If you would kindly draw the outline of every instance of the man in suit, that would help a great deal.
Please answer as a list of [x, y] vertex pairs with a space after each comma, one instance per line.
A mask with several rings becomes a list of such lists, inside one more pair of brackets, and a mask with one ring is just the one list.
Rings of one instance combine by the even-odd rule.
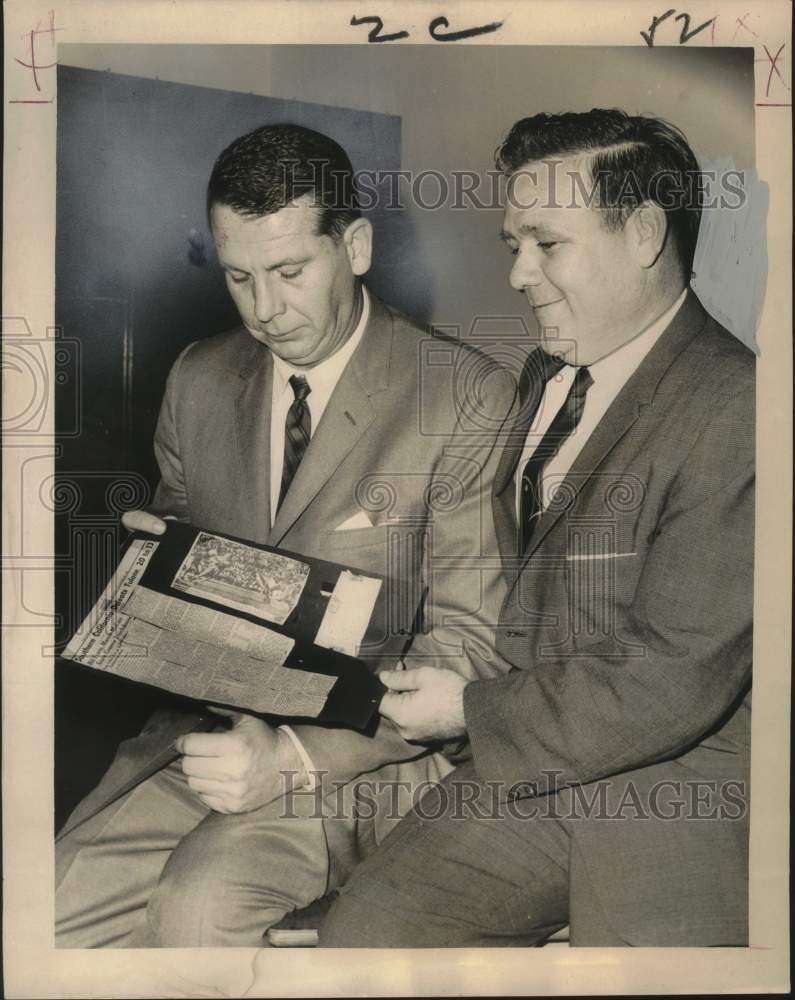
[[[404, 666], [447, 667], [475, 680], [505, 668], [494, 654], [494, 628], [505, 591], [489, 498], [499, 456], [496, 437], [513, 408], [517, 389], [510, 375], [471, 349], [430, 337], [367, 291], [361, 280], [371, 264], [372, 232], [357, 206], [351, 161], [334, 140], [301, 126], [266, 126], [235, 141], [217, 160], [208, 188], [208, 209], [218, 255], [243, 324], [239, 329], [189, 345], [170, 372], [154, 444], [162, 476], [152, 511], [125, 515], [126, 527], [162, 534], [169, 518], [388, 576], [388, 630], [410, 636], [417, 600], [428, 587], [424, 619], [403, 657]], [[56, 900], [58, 947], [260, 945], [265, 929], [342, 882], [367, 848], [381, 841], [411, 801], [379, 809], [372, 820], [354, 809], [361, 774], [413, 786], [451, 771], [459, 740], [445, 748], [407, 742], [387, 718], [369, 732], [310, 724], [274, 726], [254, 715], [230, 712], [231, 729], [204, 733], [202, 717], [163, 711], [134, 739], [123, 744], [107, 775], [69, 819], [59, 839]], [[460, 380], [478, 389], [472, 397], [458, 398]], [[396, 665], [373, 652], [377, 669]], [[285, 788], [298, 790], [285, 805]]]
[[509, 281], [528, 301], [542, 330], [541, 348], [530, 353], [522, 382], [523, 408], [494, 484], [494, 509], [509, 589], [501, 613], [496, 649], [512, 668], [506, 674], [471, 681], [447, 670], [382, 674], [391, 690], [380, 707], [408, 739], [468, 737], [473, 757], [423, 798], [348, 883], [320, 931], [327, 946], [457, 946], [538, 944], [568, 923], [573, 945], [702, 946], [747, 945], [748, 827], [754, 523], [754, 356], [705, 312], [689, 284], [701, 214], [698, 165], [681, 131], [660, 120], [595, 109], [587, 114], [541, 114], [516, 122], [498, 152], [497, 164], [509, 178], [502, 236], [514, 259]]

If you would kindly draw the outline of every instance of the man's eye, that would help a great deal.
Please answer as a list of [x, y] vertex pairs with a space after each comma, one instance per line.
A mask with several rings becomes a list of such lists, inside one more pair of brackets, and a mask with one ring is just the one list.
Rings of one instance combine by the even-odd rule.
[[546, 241], [538, 243], [538, 245], [541, 249], [546, 251], [552, 249], [558, 245], [557, 241]]
[[299, 277], [302, 273], [302, 268], [295, 269], [297, 270], [287, 271], [283, 270], [279, 272], [281, 277], [287, 280], [291, 280]]
[[231, 281], [237, 284], [245, 283], [249, 279], [249, 275], [238, 275], [227, 272], [227, 276], [229, 277]]

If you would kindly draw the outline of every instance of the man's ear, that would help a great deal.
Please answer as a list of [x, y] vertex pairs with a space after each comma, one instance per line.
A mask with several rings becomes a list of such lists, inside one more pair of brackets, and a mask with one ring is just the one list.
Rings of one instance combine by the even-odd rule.
[[643, 202], [632, 214], [626, 223], [631, 229], [631, 235], [636, 256], [639, 265], [644, 268], [650, 268], [656, 263], [665, 245], [668, 228], [667, 215], [661, 206], [653, 202]]
[[353, 273], [358, 276], [364, 275], [370, 268], [372, 256], [372, 226], [370, 222], [362, 217], [350, 223], [342, 237]]

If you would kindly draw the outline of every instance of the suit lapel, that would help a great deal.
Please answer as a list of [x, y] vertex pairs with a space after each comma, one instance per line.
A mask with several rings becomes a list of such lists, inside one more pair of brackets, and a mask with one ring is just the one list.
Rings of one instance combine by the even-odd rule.
[[251, 533], [252, 540], [264, 540], [270, 532], [270, 421], [273, 363], [270, 351], [249, 335], [249, 340], [241, 352], [240, 376], [242, 384], [235, 401], [235, 421], [239, 462], [242, 471], [243, 495], [239, 501], [243, 507], [241, 522], [252, 525], [256, 533]]
[[627, 392], [625, 387], [602, 418], [569, 470], [560, 486], [561, 496], [567, 498], [567, 503], [548, 507], [540, 517], [532, 536], [529, 547], [524, 556], [525, 560], [529, 558], [565, 511], [569, 509], [590, 476], [596, 472], [609, 453], [636, 421], [645, 402], [634, 391]]
[[268, 544], [277, 545], [324, 487], [375, 419], [378, 411], [370, 398], [388, 386], [392, 331], [391, 319], [385, 307], [370, 294], [370, 316], [361, 341], [339, 380], [276, 517]]
[[512, 577], [514, 570], [507, 567], [515, 567], [517, 557], [518, 535], [518, 526], [516, 514], [516, 503], [514, 490], [506, 489], [501, 494], [493, 496], [492, 505], [495, 529], [500, 554], [507, 576]]
[[707, 315], [693, 292], [689, 290], [685, 301], [672, 322], [619, 393], [591, 435], [561, 484], [561, 495], [567, 498], [567, 503], [545, 511], [540, 517], [524, 560], [529, 559], [563, 514], [568, 510], [592, 475], [596, 473], [603, 462], [636, 421], [644, 407], [651, 401], [660, 382], [674, 361], [703, 326], [707, 319]]

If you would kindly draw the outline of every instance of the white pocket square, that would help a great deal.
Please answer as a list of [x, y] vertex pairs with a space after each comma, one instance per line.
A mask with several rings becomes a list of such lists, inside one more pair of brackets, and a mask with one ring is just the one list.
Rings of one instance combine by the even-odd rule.
[[334, 530], [338, 532], [373, 527], [373, 523], [364, 511], [360, 511], [337, 526]]

